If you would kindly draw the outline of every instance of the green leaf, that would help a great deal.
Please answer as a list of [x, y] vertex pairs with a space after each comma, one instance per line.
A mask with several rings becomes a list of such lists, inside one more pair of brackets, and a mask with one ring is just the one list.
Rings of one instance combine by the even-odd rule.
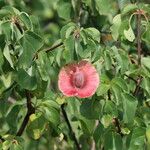
[[150, 64], [149, 66], [150, 62], [150, 57], [142, 57], [141, 60], [142, 65], [143, 65], [149, 69], [150, 69]]
[[83, 117], [79, 117], [79, 118], [83, 132], [84, 134], [88, 135], [92, 135], [94, 130], [95, 125], [95, 121], [94, 120], [90, 120]]
[[71, 3], [67, 2], [65, 2], [61, 0], [57, 5], [57, 10], [59, 17], [60, 17], [67, 20], [71, 19], [71, 14], [72, 8]]
[[59, 124], [60, 120], [59, 112], [55, 109], [52, 107], [51, 108], [45, 107], [43, 111], [44, 111], [44, 117], [55, 126], [57, 126]]
[[51, 100], [45, 100], [47, 101], [42, 101], [44, 102], [40, 103], [39, 107], [43, 113], [43, 115], [45, 118], [46, 119], [50, 122], [55, 126], [59, 126], [58, 125], [60, 122], [59, 107], [59, 106], [55, 101]]
[[4, 88], [9, 88], [11, 85], [13, 81], [14, 74], [11, 72], [7, 72], [9, 73], [3, 74], [1, 75], [0, 78], [3, 83], [3, 85], [6, 87]]
[[4, 63], [4, 59], [3, 54], [1, 48], [0, 50], [0, 73], [2, 71], [2, 67]]
[[102, 106], [99, 101], [95, 100], [96, 101], [92, 100], [93, 101], [89, 100], [87, 100], [83, 102], [82, 103], [80, 107], [80, 111], [81, 115], [88, 119], [98, 119], [101, 111]]
[[72, 32], [74, 31], [76, 27], [74, 26], [70, 26], [66, 31], [66, 36], [64, 37], [68, 38], [70, 38], [68, 37], [72, 34], [70, 33], [74, 33]]
[[24, 12], [21, 12], [21, 14], [19, 16], [20, 19], [28, 30], [30, 30], [34, 27], [32, 27], [32, 23], [30, 18], [28, 14]]
[[9, 21], [5, 21], [7, 22], [3, 22], [1, 25], [1, 29], [4, 34], [5, 34], [7, 42], [9, 41], [9, 43], [12, 39], [12, 33], [11, 22]]
[[108, 0], [96, 0], [96, 6], [98, 11], [101, 15], [105, 15], [109, 14], [112, 7], [112, 1]]
[[41, 52], [38, 53], [38, 59], [36, 61], [38, 69], [42, 78], [42, 80], [47, 81], [50, 79], [50, 72], [51, 64], [49, 59], [48, 58], [46, 53], [41, 51]]
[[142, 38], [143, 42], [144, 41], [148, 44], [150, 44], [150, 35], [149, 37], [150, 33], [150, 24], [147, 28], [147, 29], [143, 35]]
[[129, 4], [125, 6], [122, 11], [122, 14], [125, 15], [125, 14], [135, 10], [139, 8], [138, 7], [136, 4]]
[[10, 13], [7, 9], [2, 8], [0, 11], [0, 16], [1, 20], [3, 17], [7, 17], [7, 16], [11, 15], [11, 11]]
[[43, 43], [43, 42], [42, 38], [38, 36], [38, 35], [33, 32], [29, 31], [25, 32], [24, 36], [20, 39], [20, 43], [23, 49], [23, 52], [19, 59], [19, 61], [20, 65], [24, 67], [25, 68], [29, 67], [31, 64], [33, 58], [36, 52], [42, 47]]
[[1, 50], [3, 50], [5, 46], [5, 42], [6, 44], [5, 39], [5, 35], [4, 34], [0, 34], [0, 46]]
[[60, 105], [64, 104], [66, 101], [65, 97], [60, 97], [58, 96], [56, 100], [56, 102]]
[[107, 51], [104, 51], [104, 55], [105, 67], [106, 70], [110, 70], [112, 66], [112, 59], [110, 55]]
[[[94, 52], [92, 57], [92, 62], [95, 62], [98, 61], [101, 58], [101, 55], [102, 55], [101, 50], [100, 50], [101, 47], [99, 46], [96, 47], [96, 50]], [[88, 53], [91, 53], [90, 49], [88, 49], [88, 47], [87, 48], [88, 49]], [[89, 48], [90, 48], [90, 47]]]
[[14, 66], [10, 53], [9, 47], [6, 45], [3, 52], [4, 55], [7, 60], [12, 68], [14, 68]]
[[133, 42], [135, 38], [134, 32], [133, 31], [131, 27], [131, 25], [128, 30], [124, 30], [124, 34], [127, 40], [130, 40], [128, 41]]
[[67, 51], [68, 55], [66, 58], [67, 63], [68, 62], [72, 62], [70, 61], [74, 60], [74, 43], [75, 41], [73, 36], [69, 36], [71, 37], [69, 38], [64, 41], [65, 49]]
[[103, 138], [104, 128], [102, 124], [99, 124], [96, 128], [94, 132], [93, 137], [96, 143], [96, 145], [99, 141], [103, 140]]
[[112, 36], [116, 42], [117, 40], [119, 35], [119, 31], [121, 24], [121, 14], [116, 15], [113, 19], [113, 24], [110, 29], [112, 34]]
[[127, 92], [128, 91], [128, 87], [124, 79], [117, 77], [115, 78], [111, 81], [111, 84], [116, 84], [123, 90]]
[[125, 123], [132, 123], [134, 119], [135, 114], [138, 102], [135, 97], [131, 96], [131, 95], [126, 93], [122, 93], [123, 105], [123, 119]]
[[18, 119], [17, 120], [19, 112], [21, 107], [18, 105], [16, 105], [13, 107], [12, 108], [6, 117], [6, 120], [9, 125], [9, 126], [13, 132], [14, 134], [17, 129]]
[[103, 117], [101, 119], [101, 123], [103, 124], [104, 128], [108, 128], [108, 126], [110, 126], [112, 124], [113, 116], [109, 115], [103, 115]]
[[3, 150], [8, 150], [12, 144], [12, 142], [11, 141], [7, 141], [7, 140], [3, 142], [2, 146]]
[[35, 90], [37, 86], [36, 78], [29, 75], [25, 70], [21, 69], [19, 71], [18, 69], [17, 75], [17, 79], [16, 80], [18, 84], [19, 84], [21, 88], [29, 90]]
[[47, 122], [46, 121], [44, 117], [39, 113], [40, 114], [32, 114], [30, 117], [29, 122], [27, 127], [27, 131], [28, 135], [32, 137], [32, 138], [36, 140], [40, 138], [42, 135], [46, 127]]
[[72, 32], [73, 29], [77, 27], [76, 26], [74, 23], [71, 22], [67, 24], [68, 25], [63, 26], [60, 32], [61, 38], [63, 40], [65, 40], [68, 36], [68, 39], [71, 33], [69, 32]]
[[110, 84], [111, 83], [108, 77], [104, 75], [101, 75], [100, 79], [101, 81], [100, 85], [97, 90], [97, 95], [99, 96], [107, 93], [107, 92], [110, 88], [111, 87]]
[[150, 126], [148, 126], [146, 130], [146, 134], [147, 144], [146, 142], [147, 146], [148, 150], [150, 147]]
[[[8, 5], [3, 7], [0, 9], [0, 17], [1, 19], [5, 17], [6, 18], [14, 16], [20, 12], [15, 8], [11, 6]], [[0, 2], [2, 2], [1, 0]]]
[[121, 102], [122, 97], [121, 96], [122, 91], [120, 87], [116, 84], [114, 84], [111, 86], [113, 93], [113, 94], [115, 97], [115, 99], [114, 99], [116, 103], [116, 105], [119, 105]]
[[56, 61], [60, 67], [61, 65], [62, 67], [63, 62], [62, 61], [63, 49], [64, 51], [63, 47], [56, 48], [58, 49], [56, 56]]
[[114, 55], [115, 59], [116, 57], [117, 64], [119, 71], [121, 68], [121, 73], [124, 74], [126, 70], [127, 71], [129, 68], [129, 64], [130, 66], [129, 61], [129, 59], [127, 54], [122, 51], [124, 50], [120, 49], [116, 48], [118, 47], [113, 46], [112, 48]]
[[107, 93], [110, 88], [110, 84], [107, 84], [101, 83], [97, 90], [97, 95], [99, 96]]
[[104, 140], [104, 149], [107, 150], [120, 150], [124, 147], [122, 147], [123, 145], [121, 137], [119, 134], [111, 132], [112, 131], [108, 131], [105, 135]]
[[76, 40], [75, 43], [75, 50], [77, 54], [78, 56], [78, 53], [81, 57], [85, 58], [86, 54], [85, 56], [83, 48], [79, 40]]
[[129, 150], [142, 150], [145, 144], [145, 130], [146, 132], [145, 128], [141, 127], [135, 127], [137, 128], [133, 129], [132, 135], [130, 143]]
[[149, 95], [150, 87], [150, 78], [148, 77], [143, 77], [142, 81], [141, 86], [145, 91], [146, 89], [146, 91]]
[[124, 7], [124, 6], [128, 5], [130, 2], [130, 0], [118, 0], [118, 4], [121, 11], [123, 9]]
[[57, 102], [52, 100], [45, 100], [39, 105], [50, 108], [52, 107], [58, 110], [59, 110], [59, 106]]
[[5, 6], [2, 8], [10, 12], [10, 14], [15, 16], [15, 15], [19, 14], [19, 10], [14, 7], [13, 7], [9, 5]]
[[131, 131], [127, 128], [121, 128], [121, 133], [125, 135], [128, 135], [130, 132]]
[[[104, 106], [104, 104], [103, 113], [108, 115], [109, 113], [110, 117], [113, 117], [114, 118], [114, 117], [118, 117], [118, 110], [117, 110], [117, 107], [115, 103], [111, 101], [106, 101]], [[108, 117], [109, 117], [109, 116]]]
[[100, 32], [95, 28], [89, 27], [91, 28], [87, 28], [83, 30], [87, 33], [87, 35], [93, 39], [94, 40], [98, 42], [100, 42]]
[[[85, 46], [87, 46], [86, 50], [83, 51], [85, 51], [85, 55], [91, 54], [89, 53], [94, 52], [98, 50], [99, 51], [100, 51], [99, 47], [95, 42], [95, 41], [91, 39], [87, 39], [86, 42], [87, 40], [87, 45]], [[86, 53], [87, 53], [88, 54], [86, 54]]]
[[24, 150], [22, 146], [17, 143], [18, 144], [15, 144], [11, 145], [10, 150]]

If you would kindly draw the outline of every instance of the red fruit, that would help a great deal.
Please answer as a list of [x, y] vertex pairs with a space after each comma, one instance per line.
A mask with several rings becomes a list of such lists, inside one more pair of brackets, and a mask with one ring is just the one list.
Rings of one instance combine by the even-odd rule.
[[97, 88], [99, 84], [99, 76], [94, 66], [90, 63], [87, 61], [83, 60], [77, 63], [67, 65], [62, 68], [59, 74], [58, 85], [59, 88], [62, 93], [67, 96], [70, 97], [76, 96], [80, 98], [86, 98], [91, 96], [95, 93]]

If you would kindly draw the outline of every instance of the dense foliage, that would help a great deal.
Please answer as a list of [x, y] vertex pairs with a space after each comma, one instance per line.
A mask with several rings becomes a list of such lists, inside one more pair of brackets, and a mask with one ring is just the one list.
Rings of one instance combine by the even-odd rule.
[[[0, 150], [23, 150], [53, 150], [57, 149], [64, 150], [68, 149], [99, 150], [150, 150], [150, 26], [149, 22], [150, 18], [150, 7], [149, 0], [48, 0], [0, 0]], [[67, 97], [62, 94], [58, 88], [58, 73], [64, 65], [81, 60], [86, 60], [93, 64], [99, 73], [100, 83], [96, 92], [92, 97], [88, 98]]]

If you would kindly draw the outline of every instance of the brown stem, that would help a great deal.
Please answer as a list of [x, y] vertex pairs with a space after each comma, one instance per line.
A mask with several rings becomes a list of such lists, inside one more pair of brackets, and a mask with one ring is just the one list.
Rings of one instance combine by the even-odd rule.
[[63, 42], [60, 43], [49, 48], [47, 48], [44, 50], [47, 54], [50, 50], [51, 51], [63, 45]]
[[73, 140], [76, 146], [77, 150], [81, 150], [80, 146], [74, 132], [70, 123], [66, 112], [64, 106], [65, 108], [65, 104], [64, 103], [61, 107], [62, 111], [62, 113], [66, 122], [71, 134]]
[[30, 115], [34, 113], [35, 113], [35, 109], [32, 105], [31, 100], [31, 95], [29, 91], [25, 90], [25, 93], [27, 101], [27, 113], [18, 131], [16, 135], [19, 136], [21, 136], [23, 133], [28, 123]]
[[125, 74], [124, 73], [125, 76], [136, 83], [138, 82], [133, 78]]
[[[60, 43], [51, 47], [47, 48], [42, 51], [45, 51], [47, 53], [63, 45], [63, 42]], [[33, 60], [38, 59], [38, 53], [41, 51], [39, 51], [36, 53], [35, 54], [33, 58]]]
[[108, 95], [108, 99], [111, 100], [111, 95], [110, 88], [107, 93]]
[[140, 76], [137, 81], [136, 87], [133, 93], [134, 96], [137, 96], [140, 89], [140, 85], [142, 81], [142, 77]]
[[21, 34], [23, 34], [23, 30], [21, 26], [18, 22], [15, 22], [16, 27], [17, 27]]
[[120, 124], [118, 119], [117, 118], [113, 118], [113, 124], [115, 125], [117, 132], [118, 133], [122, 136], [124, 135], [122, 134]]

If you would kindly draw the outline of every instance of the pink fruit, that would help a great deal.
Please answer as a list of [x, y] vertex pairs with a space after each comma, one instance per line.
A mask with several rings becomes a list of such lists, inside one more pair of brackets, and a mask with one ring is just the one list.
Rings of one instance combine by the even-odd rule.
[[83, 60], [77, 63], [75, 63], [69, 64], [65, 66], [60, 70], [58, 82], [58, 86], [61, 92], [65, 95], [69, 97], [78, 96], [76, 97], [82, 98], [86, 98], [91, 96], [95, 93], [97, 88], [98, 88], [99, 84], [99, 76], [94, 66], [90, 63], [87, 61]]

